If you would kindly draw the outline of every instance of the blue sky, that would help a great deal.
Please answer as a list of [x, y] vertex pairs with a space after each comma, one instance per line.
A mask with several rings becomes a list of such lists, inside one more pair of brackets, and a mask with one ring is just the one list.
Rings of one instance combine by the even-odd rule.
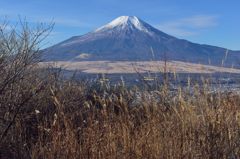
[[235, 50], [240, 50], [240, 1], [238, 0], [184, 0], [22, 0], [0, 0], [0, 11], [1, 19], [6, 16], [13, 22], [18, 22], [19, 16], [26, 17], [28, 21], [32, 23], [43, 22], [50, 22], [52, 19], [55, 23], [55, 27], [48, 39], [48, 46], [64, 40], [72, 36], [81, 35], [91, 31], [101, 26], [122, 15], [134, 15], [165, 32], [174, 36], [192, 41], [193, 42], [215, 45]]

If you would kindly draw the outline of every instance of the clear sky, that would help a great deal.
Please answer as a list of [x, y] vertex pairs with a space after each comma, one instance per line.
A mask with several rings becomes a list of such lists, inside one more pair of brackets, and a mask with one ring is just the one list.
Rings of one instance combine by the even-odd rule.
[[7, 16], [10, 21], [17, 22], [20, 17], [26, 17], [28, 21], [32, 23], [41, 22], [49, 22], [53, 19], [55, 26], [53, 31], [48, 39], [48, 45], [52, 45], [68, 38], [72, 36], [81, 35], [91, 31], [101, 26], [122, 15], [134, 15], [154, 26], [162, 31], [180, 38], [186, 39], [194, 42], [219, 46], [235, 50], [240, 50], [240, 0], [0, 0], [0, 13], [1, 17]]

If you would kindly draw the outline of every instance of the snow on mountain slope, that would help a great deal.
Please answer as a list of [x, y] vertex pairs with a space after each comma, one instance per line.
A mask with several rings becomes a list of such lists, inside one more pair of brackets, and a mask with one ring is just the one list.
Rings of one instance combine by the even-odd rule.
[[143, 31], [147, 33], [149, 33], [149, 31], [144, 25], [142, 21], [140, 20], [135, 16], [122, 16], [120, 17], [119, 17], [106, 25], [104, 25], [104, 26], [97, 29], [96, 30], [95, 32], [103, 31], [105, 30], [112, 29], [116, 27], [120, 27], [121, 29], [128, 28], [126, 27], [131, 28], [133, 29], [133, 27], [141, 31]]
[[[225, 66], [239, 66], [240, 56], [240, 52], [229, 50], [227, 59], [225, 56], [227, 49], [214, 46], [197, 44], [183, 39], [179, 39], [163, 32], [157, 29], [140, 19], [134, 16], [121, 16], [109, 23], [93, 31], [81, 36], [75, 36], [51, 47], [44, 50], [43, 57], [45, 61], [96, 61], [100, 60], [121, 61], [135, 61], [158, 60], [165, 60], [165, 59], [197, 63], [208, 64], [209, 62], [213, 65], [222, 65], [223, 62]], [[81, 57], [86, 54], [89, 56]]]

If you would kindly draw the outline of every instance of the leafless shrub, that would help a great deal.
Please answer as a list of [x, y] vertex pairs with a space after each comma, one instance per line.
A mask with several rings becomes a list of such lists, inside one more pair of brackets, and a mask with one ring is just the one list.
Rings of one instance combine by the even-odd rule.
[[0, 148], [2, 151], [4, 143], [10, 142], [6, 140], [15, 140], [8, 137], [10, 132], [11, 134], [13, 129], [17, 127], [17, 122], [22, 111], [29, 101], [37, 94], [42, 90], [44, 86], [44, 82], [36, 78], [37, 74], [33, 70], [39, 59], [39, 44], [41, 43], [51, 30], [53, 25], [48, 25], [40, 24], [34, 29], [29, 27], [28, 23], [24, 21], [20, 20], [20, 24], [13, 26], [9, 22], [5, 21], [0, 25], [0, 102], [0, 143], [1, 147]]

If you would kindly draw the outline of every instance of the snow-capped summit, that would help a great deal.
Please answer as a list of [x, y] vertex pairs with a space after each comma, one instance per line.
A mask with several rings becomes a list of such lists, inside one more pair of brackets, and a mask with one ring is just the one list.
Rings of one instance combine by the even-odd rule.
[[147, 28], [146, 26], [145, 28], [144, 22], [135, 16], [121, 16], [119, 17], [107, 24], [97, 29], [96, 28], [96, 32], [105, 30], [110, 29], [112, 29], [118, 27], [123, 29], [124, 28], [129, 27], [127, 28], [132, 28], [132, 30], [134, 26], [135, 29], [141, 30], [139, 31], [149, 32]]
[[[209, 64], [209, 60], [214, 65], [222, 65], [222, 58], [226, 56], [226, 49], [218, 47], [193, 43], [183, 39], [178, 39], [159, 30], [140, 19], [135, 16], [122, 16], [101, 27], [96, 30], [80, 36], [75, 36], [51, 47], [44, 50], [44, 59], [50, 61], [66, 61], [73, 60], [77, 61], [90, 60], [109, 60], [113, 61], [126, 60], [130, 61], [147, 60], [161, 60], [167, 56], [168, 60], [186, 61], [196, 63]], [[233, 51], [229, 50], [227, 60], [226, 58], [225, 64], [230, 66], [233, 64], [240, 67], [239, 61], [240, 61], [240, 51]]]

